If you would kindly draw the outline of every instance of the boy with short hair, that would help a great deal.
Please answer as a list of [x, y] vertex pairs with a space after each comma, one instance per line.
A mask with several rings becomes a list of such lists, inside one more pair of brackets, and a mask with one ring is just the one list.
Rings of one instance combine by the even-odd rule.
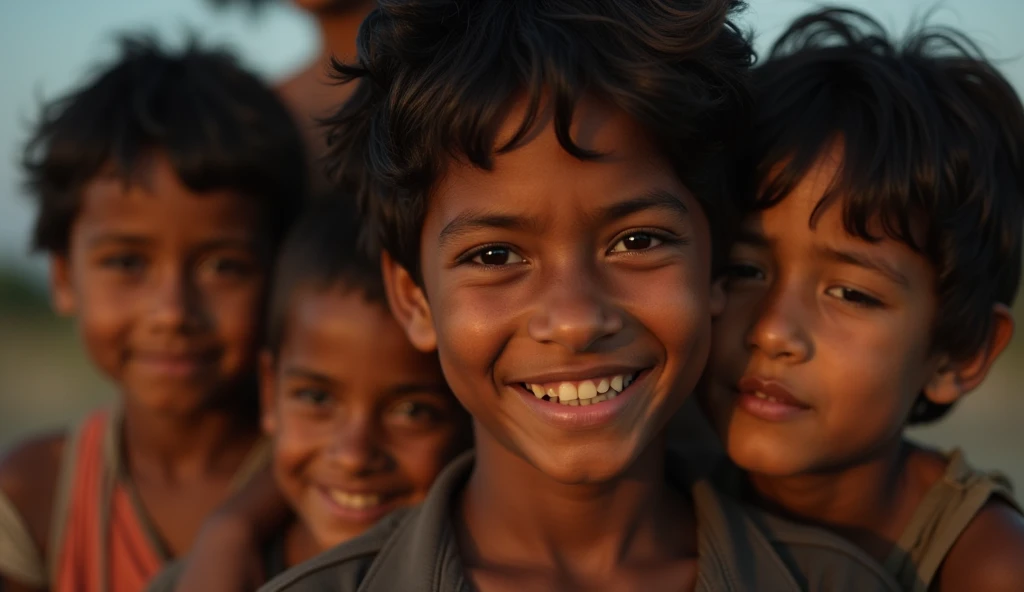
[[688, 466], [665, 452], [665, 427], [704, 371], [713, 314], [725, 304], [712, 279], [714, 246], [720, 248], [737, 176], [736, 164], [749, 99], [745, 87], [751, 47], [727, 19], [738, 2], [446, 0], [382, 2], [361, 29], [359, 64], [337, 66], [344, 79], [361, 79], [352, 100], [333, 118], [334, 161], [345, 184], [358, 188], [382, 246], [384, 276], [391, 308], [417, 349], [438, 352], [448, 384], [474, 419], [475, 453], [453, 461], [418, 508], [394, 513], [367, 533], [270, 582], [265, 590], [520, 590], [524, 589], [703, 590], [895, 589], [877, 565], [839, 538], [748, 511], [688, 472]]
[[[356, 248], [360, 225], [352, 200], [339, 198], [314, 204], [295, 225], [278, 259], [268, 325], [268, 338], [261, 364], [261, 398], [264, 431], [270, 436], [272, 464], [277, 486], [296, 516], [266, 535], [261, 564], [262, 577], [268, 578], [359, 535], [391, 511], [419, 503], [445, 465], [472, 443], [469, 417], [447, 387], [436, 356], [415, 350], [388, 309], [378, 261]], [[234, 570], [234, 574], [207, 574], [221, 583], [231, 579], [240, 587], [248, 574], [228, 558], [220, 561], [219, 571]], [[161, 575], [148, 590], [174, 590], [180, 566]]]
[[75, 316], [89, 357], [118, 387], [119, 401], [113, 410], [97, 410], [73, 430], [30, 440], [13, 449], [0, 463], [0, 586], [5, 589], [104, 590], [138, 592], [167, 560], [185, 552], [206, 515], [265, 462], [257, 415], [256, 369], [267, 278], [276, 248], [304, 197], [306, 165], [300, 132], [272, 91], [223, 52], [203, 50], [193, 44], [178, 52], [163, 51], [152, 39], [123, 39], [119, 59], [79, 89], [47, 106], [24, 154], [28, 185], [39, 206], [32, 246], [49, 255], [54, 306], [59, 313]]
[[731, 458], [748, 473], [752, 500], [792, 518], [830, 527], [885, 564], [905, 590], [1020, 590], [1024, 577], [1024, 520], [1005, 479], [970, 469], [959, 452], [946, 455], [914, 445], [903, 437], [905, 426], [937, 419], [982, 382], [1013, 334], [1010, 308], [1019, 286], [1024, 215], [1024, 109], [1014, 90], [968, 39], [949, 29], [918, 29], [901, 42], [892, 41], [878, 23], [858, 11], [823, 10], [798, 19], [778, 41], [769, 59], [755, 70], [757, 191], [729, 261], [728, 303], [715, 325], [708, 406]]

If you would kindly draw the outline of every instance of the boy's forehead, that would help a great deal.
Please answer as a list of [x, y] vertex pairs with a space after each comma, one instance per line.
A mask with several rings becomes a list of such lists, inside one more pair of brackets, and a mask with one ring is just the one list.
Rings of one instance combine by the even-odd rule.
[[229, 234], [253, 240], [258, 222], [258, 213], [249, 201], [233, 191], [214, 191], [196, 193], [183, 184], [167, 161], [154, 160], [150, 170], [134, 179], [128, 179], [112, 174], [98, 176], [83, 188], [81, 202], [75, 226], [101, 233], [117, 229], [128, 231], [167, 233], [182, 232], [200, 234]]
[[[646, 130], [623, 110], [602, 99], [592, 96], [585, 96], [576, 103], [569, 132], [573, 142], [581, 149], [598, 153], [609, 159], [621, 158], [637, 151], [650, 151], [653, 145]], [[506, 146], [518, 133], [526, 120], [532, 105], [527, 97], [522, 97], [512, 103], [496, 137], [496, 150]], [[554, 111], [548, 97], [541, 97], [539, 105], [539, 113], [529, 131], [518, 144], [519, 146], [537, 141], [554, 140], [557, 146], [557, 137], [553, 134], [546, 134], [554, 124]]]

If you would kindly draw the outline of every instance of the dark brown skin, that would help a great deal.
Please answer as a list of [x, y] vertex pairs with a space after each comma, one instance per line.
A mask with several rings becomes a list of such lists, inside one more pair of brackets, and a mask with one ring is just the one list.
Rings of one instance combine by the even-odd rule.
[[[1013, 323], [1006, 306], [993, 307], [993, 329], [983, 349], [967, 359], [954, 359], [933, 347], [929, 335], [937, 306], [932, 265], [924, 256], [891, 239], [870, 243], [844, 232], [839, 206], [825, 209], [813, 228], [807, 223], [815, 206], [829, 185], [842, 155], [837, 147], [779, 204], [750, 218], [732, 254], [728, 304], [716, 321], [711, 367], [713, 377], [708, 406], [732, 460], [748, 471], [755, 499], [770, 509], [802, 521], [830, 527], [884, 562], [930, 488], [944, 475], [947, 460], [940, 454], [913, 446], [902, 439], [904, 423], [919, 392], [937, 403], [952, 403], [978, 386], [1013, 335]], [[1019, 590], [1024, 575], [1024, 519], [995, 501], [976, 518], [948, 556], [933, 588], [943, 590]], [[751, 413], [739, 394], [741, 378], [752, 376], [780, 383], [805, 407], [787, 419], [775, 420]]]
[[[165, 547], [174, 556], [186, 553], [206, 516], [226, 498], [233, 477], [260, 434], [253, 415], [240, 412], [245, 397], [255, 397], [255, 370], [268, 249], [260, 243], [260, 224], [249, 201], [231, 193], [194, 194], [180, 183], [166, 159], [157, 153], [137, 183], [127, 185], [116, 179], [99, 178], [85, 188], [82, 207], [71, 231], [69, 254], [51, 257], [52, 298], [58, 312], [75, 317], [90, 359], [119, 388], [124, 412], [125, 459], [132, 482]], [[0, 466], [0, 485], [24, 514], [43, 554], [55, 551], [45, 548], [63, 435], [17, 448]]]
[[[473, 587], [479, 590], [689, 590], [695, 585], [697, 540], [691, 500], [666, 484], [664, 427], [696, 383], [706, 361], [712, 314], [722, 306], [722, 294], [710, 280], [710, 238], [707, 222], [698, 203], [630, 117], [599, 102], [586, 100], [577, 109], [573, 134], [583, 147], [609, 155], [599, 161], [579, 161], [561, 149], [548, 122], [521, 147], [495, 156], [493, 172], [480, 170], [453, 160], [429, 201], [421, 237], [422, 287], [388, 257], [384, 264], [390, 303], [414, 344], [424, 351], [438, 350], [449, 386], [474, 418], [477, 464], [455, 510], [462, 559]], [[578, 431], [545, 421], [530, 406], [520, 383], [558, 372], [565, 381], [612, 367], [645, 371], [627, 403], [602, 424]], [[509, 135], [520, 123], [523, 110], [513, 107], [502, 132]], [[460, 230], [442, 233], [453, 221]]]

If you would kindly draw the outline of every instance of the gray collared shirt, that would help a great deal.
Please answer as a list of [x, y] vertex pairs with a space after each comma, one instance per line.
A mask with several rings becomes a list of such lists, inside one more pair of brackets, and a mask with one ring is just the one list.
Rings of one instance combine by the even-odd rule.
[[[698, 592], [781, 592], [813, 590], [833, 592], [900, 591], [894, 580], [877, 563], [849, 542], [821, 530], [797, 525], [757, 511], [718, 491], [708, 479], [686, 480], [682, 458], [669, 453], [667, 470], [671, 483], [689, 484], [698, 524]], [[284, 573], [261, 588], [263, 592], [471, 592], [461, 561], [450, 508], [471, 474], [474, 459], [471, 452], [459, 457], [439, 476], [426, 500], [420, 506], [391, 514], [366, 533]]]

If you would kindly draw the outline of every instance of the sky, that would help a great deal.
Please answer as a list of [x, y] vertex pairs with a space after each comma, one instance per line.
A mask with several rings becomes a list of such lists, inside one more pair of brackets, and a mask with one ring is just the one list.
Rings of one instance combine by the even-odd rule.
[[[180, 41], [189, 32], [196, 32], [202, 41], [235, 49], [245, 65], [272, 82], [304, 64], [317, 48], [316, 32], [309, 18], [283, 0], [256, 15], [242, 9], [212, 9], [205, 0], [0, 0], [0, 127], [0, 267], [14, 266], [40, 272], [44, 262], [28, 254], [26, 246], [32, 215], [31, 204], [22, 191], [18, 160], [31, 123], [37, 116], [40, 100], [54, 98], [86, 79], [98, 63], [114, 55], [117, 33], [146, 31], [171, 44]], [[956, 26], [976, 40], [1024, 96], [1024, 38], [1019, 29], [1024, 20], [1024, 0], [875, 0], [860, 0], [855, 4], [897, 32], [923, 13], [932, 11], [932, 22]], [[792, 18], [819, 3], [806, 0], [748, 0], [749, 8], [740, 20], [755, 31], [758, 49], [762, 51]]]

